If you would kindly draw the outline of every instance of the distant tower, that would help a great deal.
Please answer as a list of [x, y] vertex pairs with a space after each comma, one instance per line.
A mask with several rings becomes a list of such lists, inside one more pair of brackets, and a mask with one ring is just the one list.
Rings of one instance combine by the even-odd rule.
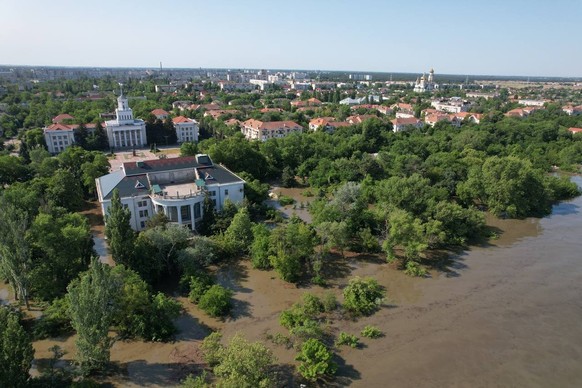
[[162, 67], [162, 63], [160, 60], [160, 71], [161, 73], [163, 68]]
[[428, 83], [431, 84], [434, 82], [434, 69], [432, 68], [431, 67], [428, 78]]

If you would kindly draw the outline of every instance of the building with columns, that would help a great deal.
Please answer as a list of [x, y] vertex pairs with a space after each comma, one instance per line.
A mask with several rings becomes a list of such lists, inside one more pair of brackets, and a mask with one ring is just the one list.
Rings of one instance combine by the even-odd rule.
[[244, 180], [223, 166], [214, 164], [208, 155], [200, 154], [195, 156], [149, 160], [124, 163], [119, 170], [96, 179], [97, 192], [103, 215], [107, 214], [114, 189], [119, 189], [121, 203], [131, 211], [131, 227], [138, 232], [145, 229], [147, 221], [157, 213], [161, 212], [165, 214], [171, 223], [182, 225], [195, 231], [203, 215], [203, 202], [207, 194], [214, 203], [216, 210], [222, 210], [226, 199], [238, 205], [244, 198]]
[[143, 147], [147, 145], [146, 130], [146, 126], [144, 121], [139, 119], [134, 119], [132, 109], [129, 107], [127, 98], [121, 93], [117, 100], [118, 105], [115, 111], [116, 119], [105, 122], [105, 127], [110, 147], [115, 148]]

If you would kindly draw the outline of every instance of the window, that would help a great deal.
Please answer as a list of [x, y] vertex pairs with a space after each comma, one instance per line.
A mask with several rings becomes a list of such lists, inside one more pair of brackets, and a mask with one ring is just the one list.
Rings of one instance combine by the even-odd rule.
[[243, 188], [240, 188], [239, 191], [240, 192], [242, 193], [243, 192]]
[[145, 218], [149, 216], [147, 208], [146, 210], [140, 210], [139, 213], [140, 218]]
[[139, 201], [138, 203], [138, 207], [146, 207], [147, 205], [147, 201], [143, 200], [145, 201]]
[[210, 191], [209, 194], [210, 192], [210, 196], [216, 196], [216, 191]]
[[141, 221], [140, 224], [140, 226], [143, 230], [145, 227], [145, 223], [146, 225], [145, 221]]
[[229, 193], [228, 189], [225, 189], [225, 195], [228, 195]]

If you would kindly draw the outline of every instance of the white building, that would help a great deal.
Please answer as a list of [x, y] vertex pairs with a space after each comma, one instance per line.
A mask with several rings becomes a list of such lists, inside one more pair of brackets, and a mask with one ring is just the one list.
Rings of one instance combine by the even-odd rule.
[[281, 138], [295, 132], [303, 132], [303, 127], [292, 121], [281, 121], [265, 122], [253, 119], [249, 119], [242, 123], [241, 124], [241, 131], [248, 140], [258, 140], [265, 141], [271, 138]]
[[437, 110], [443, 112], [453, 113], [466, 112], [471, 108], [471, 103], [465, 100], [463, 100], [459, 97], [452, 97], [449, 99], [438, 99], [431, 101], [431, 105]]
[[424, 72], [421, 78], [417, 78], [414, 88], [414, 92], [420, 93], [429, 92], [433, 91], [438, 89], [439, 85], [434, 82], [434, 69], [431, 68], [429, 73], [428, 78], [426, 78]]
[[56, 123], [44, 128], [43, 129], [44, 136], [47, 147], [49, 153], [56, 154], [61, 152], [71, 145], [75, 143], [74, 132], [74, 126], [60, 123]]
[[[79, 124], [64, 124], [60, 122], [49, 125], [51, 126], [43, 128], [43, 132], [48, 151], [50, 153], [54, 155], [63, 151], [68, 147], [75, 144], [75, 131], [79, 128]], [[86, 124], [85, 126], [89, 132], [95, 131], [96, 125], [94, 124]]]
[[207, 194], [212, 199], [217, 210], [221, 210], [227, 199], [236, 204], [242, 203], [244, 196], [244, 180], [223, 166], [213, 164], [207, 154], [186, 157], [159, 159], [124, 163], [121, 169], [96, 179], [97, 192], [103, 215], [107, 215], [114, 189], [118, 189], [122, 204], [131, 210], [130, 224], [134, 230], [141, 231], [146, 227], [146, 222], [158, 212], [164, 213], [171, 222], [195, 230], [203, 215], [203, 202]]
[[179, 116], [172, 119], [176, 131], [177, 139], [178, 143], [187, 142], [198, 142], [199, 129], [198, 122], [192, 119], [183, 116]]
[[521, 99], [517, 102], [521, 105], [530, 106], [543, 107], [544, 105], [547, 101], [543, 100], [522, 99]]
[[423, 126], [423, 122], [415, 118], [397, 118], [390, 121], [393, 125], [393, 132], [399, 132], [406, 129], [410, 127], [419, 128]]
[[115, 112], [116, 114], [116, 119], [105, 122], [106, 131], [110, 147], [116, 148], [133, 147], [144, 147], [147, 143], [145, 122], [140, 119], [134, 119], [132, 110], [128, 105], [128, 99], [121, 93], [117, 100], [118, 102], [118, 106]]

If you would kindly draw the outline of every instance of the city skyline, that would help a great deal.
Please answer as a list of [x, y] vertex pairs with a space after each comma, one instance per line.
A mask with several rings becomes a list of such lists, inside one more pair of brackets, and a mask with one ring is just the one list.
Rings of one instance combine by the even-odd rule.
[[209, 3], [197, 1], [186, 4], [148, 0], [119, 3], [107, 0], [94, 4], [84, 4], [63, 0], [56, 0], [48, 7], [40, 1], [18, 2], [8, 0], [0, 17], [0, 50], [3, 54], [1, 61], [4, 65], [158, 68], [160, 60], [167, 68], [232, 68], [301, 69], [366, 72], [422, 73], [433, 67], [439, 74], [467, 74], [545, 77], [581, 77], [582, 71], [578, 64], [582, 61], [582, 50], [576, 47], [577, 21], [582, 13], [582, 2], [564, 0], [552, 3], [510, 2], [493, 1], [486, 4], [471, 4], [451, 0], [430, 4], [414, 1], [403, 3], [368, 1], [357, 3], [322, 1], [316, 2], [296, 1], [283, 7], [261, 0], [245, 2], [224, 1]]

